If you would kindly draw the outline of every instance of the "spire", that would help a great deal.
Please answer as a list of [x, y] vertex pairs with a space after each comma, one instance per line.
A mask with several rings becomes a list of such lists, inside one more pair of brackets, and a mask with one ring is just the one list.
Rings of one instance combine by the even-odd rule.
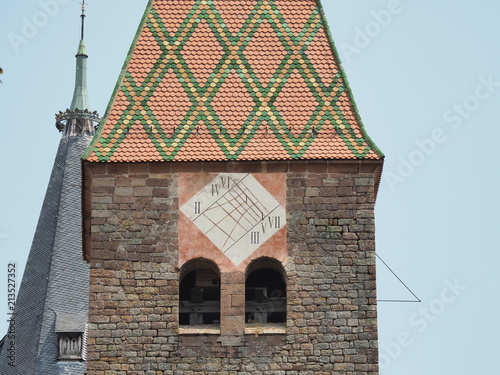
[[76, 70], [75, 87], [73, 97], [70, 108], [65, 113], [61, 112], [56, 115], [56, 127], [66, 135], [77, 135], [81, 134], [93, 136], [95, 132], [94, 127], [94, 122], [100, 121], [96, 112], [90, 112], [90, 107], [88, 98], [87, 83], [87, 61], [88, 57], [84, 40], [85, 22], [85, 1], [82, 1], [81, 26], [81, 38], [76, 56]]
[[[99, 119], [97, 113], [88, 111], [88, 106], [83, 107], [78, 104], [56, 115], [57, 127], [64, 134], [60, 141], [38, 223], [10, 323], [15, 332], [15, 356], [9, 345], [10, 340], [6, 340], [3, 349], [0, 340], [0, 374], [5, 375], [30, 374], [42, 374], [61, 375], [65, 374], [86, 375], [85, 348], [89, 287], [89, 266], [82, 258], [82, 234], [81, 203], [82, 189], [81, 156], [88, 147], [94, 133], [94, 125]], [[85, 71], [85, 63], [86, 56], [84, 46], [81, 41], [77, 57], [77, 86], [75, 90], [75, 97], [86, 98]]]
[[88, 99], [87, 86], [87, 62], [88, 56], [86, 53], [86, 49], [84, 41], [84, 32], [85, 10], [85, 1], [82, 2], [81, 27], [81, 39], [79, 45], [78, 51], [76, 57], [77, 62], [76, 65], [76, 72], [75, 89], [72, 102], [69, 110], [76, 110], [74, 109], [85, 110], [89, 110], [90, 108]]

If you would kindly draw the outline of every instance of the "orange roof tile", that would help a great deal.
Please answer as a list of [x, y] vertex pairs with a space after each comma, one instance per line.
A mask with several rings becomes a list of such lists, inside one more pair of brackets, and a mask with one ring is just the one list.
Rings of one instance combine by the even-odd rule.
[[151, 0], [99, 131], [85, 157], [90, 162], [190, 161], [327, 159], [381, 159], [383, 155], [365, 133], [333, 45], [319, 1], [315, 0]]

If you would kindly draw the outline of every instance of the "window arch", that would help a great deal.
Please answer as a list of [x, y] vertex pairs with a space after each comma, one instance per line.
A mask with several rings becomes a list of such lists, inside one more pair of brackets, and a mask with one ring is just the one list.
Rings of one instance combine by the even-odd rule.
[[205, 259], [196, 259], [185, 264], [182, 269], [180, 274], [179, 295], [179, 326], [186, 326], [211, 325], [216, 325], [220, 324], [220, 300], [221, 296], [220, 283], [220, 272], [217, 266], [212, 262]]
[[245, 319], [246, 323], [286, 323], [286, 272], [279, 262], [271, 258], [260, 258], [249, 265], [246, 272], [245, 295]]

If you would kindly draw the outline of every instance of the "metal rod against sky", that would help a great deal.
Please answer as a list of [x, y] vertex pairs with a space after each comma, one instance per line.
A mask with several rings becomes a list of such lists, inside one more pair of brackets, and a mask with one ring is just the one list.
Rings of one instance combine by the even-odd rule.
[[85, 15], [85, 1], [82, 1], [81, 6], [82, 4], [82, 12], [81, 16], [82, 20], [81, 33], [81, 40], [84, 40], [84, 20], [86, 16]]

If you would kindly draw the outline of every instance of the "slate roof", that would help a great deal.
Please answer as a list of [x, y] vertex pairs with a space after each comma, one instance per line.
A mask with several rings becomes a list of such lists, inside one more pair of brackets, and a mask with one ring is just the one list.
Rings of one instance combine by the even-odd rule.
[[89, 266], [82, 258], [81, 205], [81, 157], [92, 138], [88, 136], [68, 136], [61, 139], [26, 266], [16, 301], [15, 315], [16, 319], [15, 339], [16, 351], [16, 367], [8, 366], [8, 345], [4, 345], [0, 354], [0, 375], [19, 374], [64, 374], [83, 375], [86, 370], [86, 362], [57, 362], [58, 346], [56, 326], [67, 324], [67, 315], [73, 315], [74, 319], [72, 323], [73, 327], [85, 327], [88, 310], [88, 300], [90, 271]]
[[[89, 145], [95, 133], [93, 123], [98, 117], [97, 113], [88, 111], [88, 103], [86, 73], [86, 59], [83, 38], [84, 3], [82, 3], [82, 38], [77, 56], [75, 88], [71, 108], [56, 115], [56, 126], [63, 134], [58, 149], [30, 251], [15, 305], [15, 338], [7, 337], [3, 345], [0, 344], [0, 375], [24, 374], [59, 375], [82, 375], [86, 374], [85, 350], [86, 322], [87, 324], [90, 266], [82, 258], [82, 184], [81, 157]], [[83, 361], [58, 361], [58, 332], [79, 332], [83, 334]], [[13, 340], [15, 347], [15, 366], [10, 365], [12, 361], [10, 345]]]
[[384, 156], [366, 134], [356, 109], [348, 84], [332, 42], [320, 2], [315, 0], [150, 0], [99, 131], [85, 157], [90, 162], [201, 161], [327, 159], [380, 159]]

